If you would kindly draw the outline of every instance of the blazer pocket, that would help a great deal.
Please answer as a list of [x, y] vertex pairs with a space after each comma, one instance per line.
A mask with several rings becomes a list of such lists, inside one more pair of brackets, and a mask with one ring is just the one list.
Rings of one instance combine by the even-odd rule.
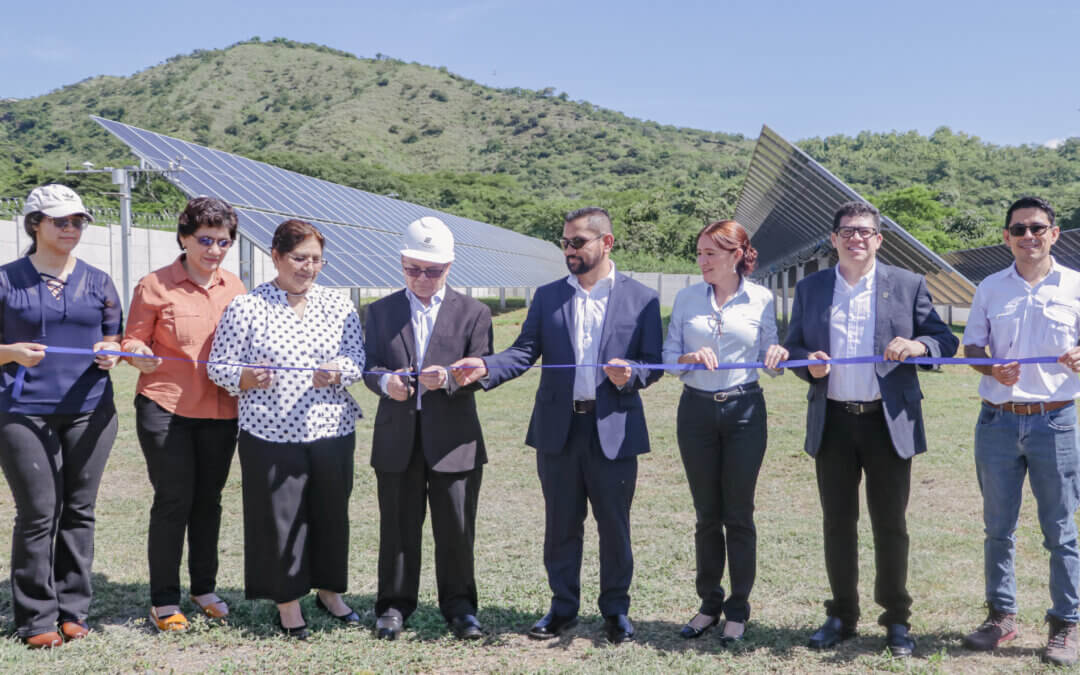
[[923, 394], [918, 387], [905, 389], [903, 392], [903, 397], [906, 402], [911, 403], [915, 403], [922, 400], [924, 398]]

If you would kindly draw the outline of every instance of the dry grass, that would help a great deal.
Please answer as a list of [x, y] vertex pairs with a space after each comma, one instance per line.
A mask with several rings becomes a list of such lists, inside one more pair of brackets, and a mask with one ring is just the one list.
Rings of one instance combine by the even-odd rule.
[[[964, 672], [1027, 672], [1040, 669], [1048, 567], [1030, 495], [1024, 506], [1018, 544], [1022, 637], [995, 655], [973, 654], [960, 648], [960, 637], [983, 619], [981, 507], [972, 461], [972, 429], [977, 409], [976, 374], [959, 366], [922, 376], [931, 451], [915, 460], [909, 521], [912, 537], [910, 589], [915, 599], [913, 629], [919, 640], [916, 657], [906, 664], [885, 657], [871, 597], [873, 566], [868, 522], [860, 521], [863, 618], [859, 637], [833, 652], [817, 653], [803, 647], [807, 635], [821, 622], [827, 589], [821, 550], [820, 519], [812, 462], [801, 453], [806, 386], [791, 375], [764, 381], [770, 414], [770, 443], [758, 490], [759, 571], [747, 641], [731, 651], [721, 648], [714, 632], [697, 641], [681, 641], [676, 631], [695, 612], [692, 504], [675, 444], [674, 413], [680, 383], [667, 376], [644, 394], [654, 451], [642, 459], [632, 517], [636, 564], [631, 613], [638, 629], [638, 642], [614, 648], [605, 645], [595, 604], [598, 577], [595, 529], [587, 526], [581, 626], [563, 640], [533, 643], [521, 634], [547, 607], [549, 596], [541, 561], [542, 505], [533, 452], [522, 444], [537, 379], [535, 371], [479, 398], [490, 454], [481, 495], [477, 548], [480, 618], [489, 636], [480, 644], [461, 644], [449, 637], [435, 604], [430, 535], [426, 540], [421, 605], [398, 643], [377, 642], [368, 631], [338, 629], [306, 599], [303, 608], [315, 635], [307, 645], [284, 641], [273, 627], [273, 605], [243, 600], [239, 468], [236, 463], [225, 493], [220, 592], [233, 606], [233, 617], [223, 626], [197, 619], [188, 635], [155, 635], [145, 618], [148, 601], [145, 547], [150, 488], [134, 436], [131, 406], [134, 372], [125, 366], [117, 372], [117, 401], [122, 412], [121, 433], [108, 466], [99, 501], [95, 593], [90, 622], [95, 632], [88, 640], [46, 653], [27, 651], [13, 637], [0, 641], [0, 670], [5, 672], [258, 671], [339, 671], [494, 672], [579, 671], [657, 672], [714, 670], [810, 672], [893, 670]], [[351, 591], [346, 598], [371, 622], [376, 579], [377, 519], [373, 476], [368, 461], [373, 396], [356, 390], [368, 417], [359, 426], [352, 522]], [[0, 562], [0, 631], [10, 636], [14, 631], [6, 555]], [[496, 343], [504, 346], [515, 336], [522, 309], [497, 318]], [[0, 519], [10, 523], [13, 510], [7, 490], [0, 492]], [[0, 530], [0, 551], [8, 550], [10, 529]]]

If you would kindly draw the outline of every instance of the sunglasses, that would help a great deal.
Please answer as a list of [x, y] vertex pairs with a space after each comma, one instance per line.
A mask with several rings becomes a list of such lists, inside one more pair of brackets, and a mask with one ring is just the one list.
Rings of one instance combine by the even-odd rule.
[[860, 239], [868, 239], [878, 233], [878, 230], [874, 228], [861, 227], [857, 228], [853, 227], [842, 227], [833, 231], [841, 238], [844, 239], [850, 239], [857, 234]]
[[417, 278], [423, 275], [429, 279], [436, 279], [442, 276], [446, 269], [446, 267], [432, 267], [422, 268], [411, 266], [406, 266], [402, 268], [407, 276], [414, 278]]
[[314, 256], [287, 255], [286, 257], [296, 265], [301, 267], [310, 263], [315, 267], [321, 267], [327, 264], [328, 261], [325, 258]]
[[197, 243], [204, 247], [209, 248], [215, 243], [217, 243], [218, 247], [222, 249], [227, 249], [232, 245], [233, 241], [232, 239], [216, 239], [206, 236], [201, 236], [196, 238]]
[[579, 250], [589, 243], [598, 239], [602, 239], [602, 235], [589, 239], [579, 236], [568, 239], [564, 237], [559, 239], [556, 243], [564, 250], [568, 247]]
[[59, 218], [49, 218], [57, 229], [62, 230], [72, 227], [81, 230], [86, 228], [89, 224], [85, 217], [77, 215], [75, 216], [71, 216]]
[[1016, 237], [1023, 237], [1027, 231], [1030, 231], [1033, 236], [1040, 237], [1049, 229], [1049, 225], [1041, 224], [1026, 225], [1022, 224], [1013, 224], [1006, 228], [1011, 236]]

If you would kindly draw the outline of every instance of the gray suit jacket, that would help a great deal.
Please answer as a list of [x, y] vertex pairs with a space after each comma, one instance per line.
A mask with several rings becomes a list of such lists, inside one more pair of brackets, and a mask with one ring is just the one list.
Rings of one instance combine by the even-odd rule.
[[[896, 336], [919, 340], [928, 347], [928, 357], [955, 356], [959, 341], [935, 312], [923, 276], [879, 262], [876, 267], [875, 286], [876, 308], [874, 338], [874, 354], [883, 354], [887, 344]], [[921, 407], [922, 395], [915, 366], [898, 362], [885, 362], [875, 364], [887, 424], [895, 451], [903, 459], [927, 450]], [[830, 354], [829, 324], [836, 271], [830, 267], [801, 280], [796, 287], [791, 320], [784, 346], [789, 350], [791, 359], [805, 359], [809, 353], [820, 350]], [[807, 367], [792, 369], [795, 374], [809, 383], [805, 451], [813, 457], [817, 454], [823, 437], [829, 376], [819, 379], [811, 377]]]

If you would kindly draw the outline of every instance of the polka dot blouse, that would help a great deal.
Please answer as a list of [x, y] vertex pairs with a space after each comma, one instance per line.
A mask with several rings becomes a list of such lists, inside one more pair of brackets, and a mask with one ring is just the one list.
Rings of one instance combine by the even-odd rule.
[[240, 390], [241, 367], [234, 365], [208, 365], [208, 374], [211, 380], [239, 399], [239, 427], [252, 435], [271, 442], [308, 442], [324, 438], [344, 436], [354, 431], [356, 418], [361, 416], [360, 407], [345, 388], [361, 379], [365, 356], [359, 318], [348, 298], [315, 284], [308, 291], [303, 317], [299, 317], [288, 304], [285, 292], [270, 283], [265, 283], [232, 300], [217, 326], [209, 361], [233, 364], [261, 364], [283, 366], [317, 366], [333, 360], [341, 371], [341, 384], [314, 389], [311, 370], [274, 370], [272, 386], [266, 389]]

